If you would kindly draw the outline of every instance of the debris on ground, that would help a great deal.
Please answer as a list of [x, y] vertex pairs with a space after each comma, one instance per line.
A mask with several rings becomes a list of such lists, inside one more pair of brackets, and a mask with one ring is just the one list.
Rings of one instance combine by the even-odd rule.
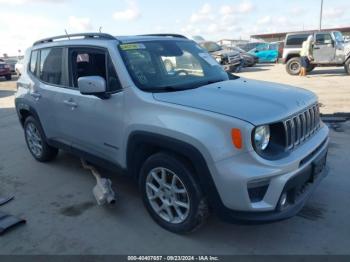
[[91, 171], [91, 172], [95, 178], [97, 183], [93, 189], [93, 193], [95, 197], [98, 204], [99, 205], [103, 205], [107, 203], [110, 204], [114, 204], [115, 202], [115, 194], [111, 186], [112, 186], [112, 182], [108, 179], [101, 177], [100, 173], [98, 172], [96, 168], [91, 165], [84, 161], [86, 160], [81, 159], [82, 166], [86, 169]]

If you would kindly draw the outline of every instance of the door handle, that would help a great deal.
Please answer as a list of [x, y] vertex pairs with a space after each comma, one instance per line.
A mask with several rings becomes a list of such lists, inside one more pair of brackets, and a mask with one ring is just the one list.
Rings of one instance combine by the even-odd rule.
[[320, 47], [314, 47], [314, 50], [320, 49]]
[[73, 100], [69, 99], [70, 100], [64, 100], [63, 103], [68, 106], [72, 108], [73, 109], [77, 107], [78, 106], [77, 103], [76, 104]]
[[41, 98], [41, 94], [37, 92], [31, 92], [30, 94], [35, 100], [39, 100]]

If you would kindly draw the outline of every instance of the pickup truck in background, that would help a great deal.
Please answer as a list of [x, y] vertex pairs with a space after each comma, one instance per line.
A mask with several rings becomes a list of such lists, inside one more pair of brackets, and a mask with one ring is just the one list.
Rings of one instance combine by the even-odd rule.
[[283, 52], [282, 60], [286, 65], [286, 71], [292, 75], [298, 75], [301, 69], [300, 52], [302, 47], [302, 43], [306, 40], [309, 35], [313, 35], [314, 42], [313, 45], [313, 55], [314, 59], [311, 63], [307, 71], [310, 72], [316, 67], [321, 66], [344, 66], [346, 73], [350, 75], [350, 43], [346, 43], [341, 32], [335, 31], [316, 31], [318, 32], [298, 33], [293, 33], [286, 35], [285, 44]]

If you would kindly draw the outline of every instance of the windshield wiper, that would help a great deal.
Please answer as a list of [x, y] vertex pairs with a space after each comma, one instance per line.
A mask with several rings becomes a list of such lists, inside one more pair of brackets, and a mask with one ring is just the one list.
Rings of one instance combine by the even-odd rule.
[[173, 86], [159, 86], [161, 87], [151, 88], [146, 88], [142, 89], [145, 91], [154, 92], [170, 92], [181, 91], [189, 89], [190, 88], [184, 88]]

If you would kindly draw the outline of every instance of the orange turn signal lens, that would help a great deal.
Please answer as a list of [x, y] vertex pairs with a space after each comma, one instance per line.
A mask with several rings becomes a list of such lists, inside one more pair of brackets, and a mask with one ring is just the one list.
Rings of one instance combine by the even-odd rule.
[[241, 130], [236, 128], [233, 128], [231, 131], [231, 136], [233, 145], [238, 149], [241, 149], [243, 146], [243, 142], [242, 137]]

